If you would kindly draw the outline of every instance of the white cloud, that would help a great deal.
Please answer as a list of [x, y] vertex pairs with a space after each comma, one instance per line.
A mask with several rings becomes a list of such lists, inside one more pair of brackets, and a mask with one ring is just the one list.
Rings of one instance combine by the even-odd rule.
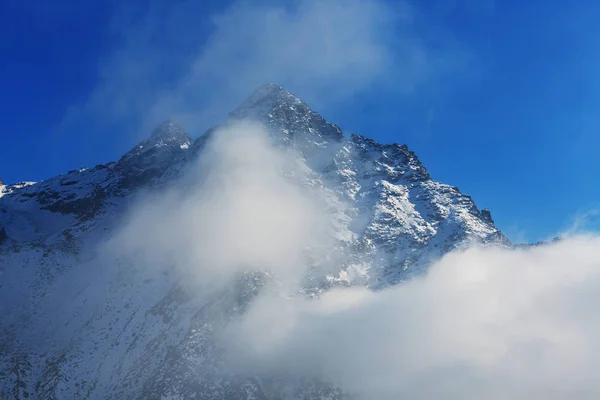
[[226, 337], [232, 354], [232, 363], [243, 370], [308, 375], [329, 381], [362, 399], [504, 399], [508, 398], [521, 399], [594, 399], [600, 396], [596, 374], [600, 365], [600, 320], [596, 308], [600, 301], [600, 239], [596, 237], [574, 237], [558, 243], [525, 251], [474, 248], [462, 253], [450, 254], [433, 267], [427, 276], [376, 294], [359, 288], [331, 291], [316, 301], [274, 299], [270, 294], [256, 301], [245, 316], [231, 327]]
[[[213, 96], [211, 101], [222, 102], [217, 105], [211, 104], [211, 112], [220, 113], [232, 106], [231, 100], [247, 95], [254, 87], [266, 82], [274, 82], [298, 89], [310, 96], [324, 95], [328, 97], [346, 95], [360, 89], [369, 84], [379, 75], [387, 72], [393, 60], [389, 40], [393, 25], [399, 17], [395, 10], [381, 2], [354, 0], [342, 2], [327, 0], [323, 1], [304, 0], [291, 3], [287, 6], [257, 5], [247, 2], [237, 3], [214, 19], [214, 31], [193, 63], [188, 74], [172, 94], [168, 95], [155, 105], [155, 110], [191, 111], [189, 106], [195, 103], [195, 97], [205, 96], [207, 87], [218, 88], [219, 96]], [[417, 59], [417, 53], [409, 56]]]
[[328, 219], [324, 218], [319, 204], [310, 191], [302, 190], [288, 178], [301, 179], [304, 172], [294, 155], [272, 147], [265, 132], [258, 125], [241, 123], [215, 131], [195, 166], [183, 180], [164, 194], [145, 197], [136, 205], [121, 231], [110, 241], [108, 251], [134, 259], [136, 264], [145, 267], [175, 267], [181, 273], [200, 282], [210, 281], [216, 287], [238, 272], [259, 270], [273, 272], [279, 280], [289, 281], [301, 274], [305, 261], [303, 252], [306, 247], [320, 244], [328, 228]]
[[579, 232], [583, 232], [589, 230], [593, 232], [594, 228], [597, 224], [599, 219], [598, 218], [600, 215], [600, 208], [596, 207], [595, 208], [591, 208], [579, 213], [572, 218], [572, 222], [571, 224], [562, 235], [572, 235]]

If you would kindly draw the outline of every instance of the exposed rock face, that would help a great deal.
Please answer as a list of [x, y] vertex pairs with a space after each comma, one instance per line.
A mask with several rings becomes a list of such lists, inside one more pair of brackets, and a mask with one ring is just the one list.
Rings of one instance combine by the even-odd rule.
[[4, 243], [7, 239], [8, 237], [6, 231], [4, 227], [0, 226], [0, 245]]
[[[205, 142], [214, 130], [193, 141], [181, 126], [168, 120], [116, 162], [75, 171], [36, 184], [24, 183], [0, 187], [0, 243], [8, 230], [11, 239], [0, 248], [0, 364], [0, 391], [6, 398], [151, 399], [158, 398], [189, 399], [342, 399], [346, 395], [324, 383], [299, 377], [282, 380], [264, 376], [240, 377], [223, 375], [220, 370], [222, 352], [213, 340], [214, 332], [232, 316], [243, 313], [246, 305], [259, 292], [268, 276], [260, 272], [246, 274], [231, 288], [207, 299], [189, 292], [182, 281], [166, 267], [163, 271], [134, 269], [126, 259], [98, 260], [92, 245], [111, 233], [139, 190], [160, 190], [184, 174], [188, 165], [202, 155]], [[403, 144], [381, 144], [360, 135], [344, 136], [338, 126], [330, 123], [289, 92], [273, 84], [263, 85], [230, 115], [230, 121], [253, 119], [268, 129], [276, 145], [296, 149], [310, 179], [300, 183], [318, 192], [332, 211], [340, 252], [346, 252], [345, 262], [325, 275], [308, 276], [305, 293], [317, 294], [335, 285], [364, 285], [376, 289], [401, 282], [422, 271], [443, 254], [474, 241], [507, 245], [508, 241], [494, 225], [489, 209], [479, 210], [471, 198], [454, 187], [433, 180], [416, 155]]]
[[488, 223], [493, 224], [494, 222], [492, 218], [490, 210], [486, 208], [486, 209], [481, 210], [481, 216], [484, 221]]

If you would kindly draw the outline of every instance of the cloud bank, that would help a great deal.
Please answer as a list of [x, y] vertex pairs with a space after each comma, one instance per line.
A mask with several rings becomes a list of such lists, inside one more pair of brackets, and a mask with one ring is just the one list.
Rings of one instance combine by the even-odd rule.
[[558, 243], [527, 250], [509, 250], [473, 248], [461, 253], [451, 254], [432, 267], [428, 275], [385, 291], [375, 293], [362, 288], [332, 290], [316, 301], [303, 300], [285, 301], [269, 293], [257, 300], [243, 318], [231, 326], [226, 336], [232, 362], [239, 370], [309, 376], [328, 381], [361, 399], [457, 399], [590, 399], [599, 398], [598, 371], [600, 364], [600, 318], [595, 308], [600, 301], [600, 239], [596, 237], [575, 237]]

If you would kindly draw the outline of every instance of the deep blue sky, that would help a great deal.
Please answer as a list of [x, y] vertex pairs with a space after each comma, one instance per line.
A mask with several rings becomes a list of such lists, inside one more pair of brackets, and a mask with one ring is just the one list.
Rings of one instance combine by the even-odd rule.
[[[540, 240], [564, 230], [585, 213], [593, 214], [600, 204], [600, 5], [597, 1], [566, 2], [534, 0], [526, 1], [433, 0], [412, 2], [411, 35], [419, 35], [430, 49], [441, 47], [455, 49], [461, 64], [410, 90], [382, 89], [386, 82], [363, 87], [335, 102], [313, 100], [306, 86], [296, 81], [286, 88], [309, 99], [309, 103], [348, 132], [357, 132], [383, 142], [403, 142], [416, 152], [435, 179], [458, 186], [463, 192], [470, 194], [481, 208], [489, 207], [498, 225], [514, 240]], [[214, 30], [213, 16], [231, 5], [225, 2], [185, 2], [184, 12], [171, 16], [168, 9], [176, 2], [156, 3], [151, 15], [153, 30], [149, 33], [147, 2], [61, 1], [58, 5], [43, 1], [0, 0], [0, 177], [7, 181], [40, 180], [74, 169], [116, 159], [140, 138], [128, 131], [140, 130], [137, 119], [127, 117], [128, 109], [146, 110], [144, 100], [132, 106], [132, 97], [110, 93], [95, 103], [91, 100], [124, 52], [152, 65], [128, 91], [140, 90], [140, 98], [148, 97], [144, 81], [155, 81], [152, 93], [176, 86], [196, 53], [201, 50]], [[124, 111], [117, 117], [97, 113], [106, 104]], [[229, 97], [223, 107], [233, 108], [240, 95]], [[204, 100], [218, 98], [220, 90], [202, 94]], [[90, 102], [95, 105], [82, 111], [73, 108]], [[402, 28], [393, 30], [396, 36], [406, 35]], [[586, 227], [598, 228], [593, 218]], [[160, 20], [162, 15], [170, 15], [167, 22]]]

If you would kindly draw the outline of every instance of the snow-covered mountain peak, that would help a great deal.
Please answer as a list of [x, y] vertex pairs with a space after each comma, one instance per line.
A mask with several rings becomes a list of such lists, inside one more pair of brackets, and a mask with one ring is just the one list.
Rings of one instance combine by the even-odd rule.
[[[12, 398], [143, 399], [147, 398], [240, 400], [252, 398], [269, 399], [339, 400], [346, 399], [329, 384], [261, 375], [234, 377], [222, 369], [224, 353], [216, 334], [233, 316], [243, 313], [251, 300], [272, 277], [262, 271], [246, 274], [224, 292], [201, 293], [189, 290], [185, 280], [189, 273], [177, 274], [178, 257], [174, 253], [173, 261], [147, 268], [144, 257], [100, 257], [97, 244], [114, 235], [132, 212], [137, 215], [139, 198], [168, 191], [171, 185], [201, 184], [185, 174], [206, 164], [195, 162], [208, 155], [206, 143], [219, 129], [212, 128], [193, 143], [184, 129], [171, 119], [158, 126], [148, 137], [115, 162], [74, 170], [38, 183], [22, 183], [0, 187], [0, 347], [0, 392]], [[249, 118], [261, 124], [278, 145], [286, 149], [298, 168], [285, 176], [287, 182], [301, 187], [331, 215], [331, 250], [322, 258], [320, 249], [305, 249], [308, 263], [300, 293], [317, 296], [333, 287], [362, 285], [376, 289], [393, 285], [425, 272], [432, 263], [449, 252], [473, 242], [511, 245], [494, 223], [488, 209], [479, 210], [473, 199], [454, 186], [435, 181], [407, 145], [384, 144], [360, 135], [343, 136], [342, 131], [285, 89], [273, 84], [262, 85], [219, 126]], [[235, 196], [244, 199], [244, 217], [265, 195], [259, 186], [253, 194], [258, 201], [245, 202], [249, 193], [232, 185]], [[158, 212], [161, 219], [149, 221], [145, 227], [163, 231], [162, 207]], [[185, 217], [196, 218], [194, 209], [186, 209]], [[174, 207], [191, 207], [188, 201]]]
[[120, 162], [131, 158], [147, 154], [153, 154], [158, 150], [164, 149], [170, 152], [180, 150], [187, 150], [193, 142], [188, 133], [178, 123], [171, 119], [168, 119], [156, 127], [152, 132], [149, 138], [139, 143], [122, 157]]
[[168, 119], [156, 127], [149, 138], [145, 143], [146, 146], [179, 146], [183, 148], [188, 147], [191, 143], [191, 139], [188, 133], [184, 130], [182, 126], [172, 119]]
[[258, 87], [251, 96], [229, 114], [230, 120], [251, 120], [259, 122], [280, 142], [286, 144], [291, 144], [303, 151], [308, 151], [326, 146], [329, 141], [339, 142], [343, 137], [341, 129], [336, 125], [328, 122], [320, 115], [311, 109], [307, 104], [291, 93], [277, 85], [269, 83]]
[[279, 86], [271, 83], [267, 83], [258, 87], [254, 92], [233, 111], [230, 114], [230, 118], [237, 120], [246, 119], [262, 121], [266, 119], [272, 118], [275, 111], [284, 109], [305, 114], [311, 111], [309, 107], [296, 96]]
[[287, 105], [302, 104], [301, 100], [283, 88], [273, 83], [268, 83], [262, 85], [255, 89], [253, 93], [232, 112], [233, 115], [243, 114], [245, 112], [255, 111], [258, 109], [265, 109], [272, 108], [279, 103], [286, 103]]
[[152, 185], [173, 174], [177, 176], [179, 168], [183, 165], [183, 161], [191, 151], [193, 143], [188, 133], [176, 122], [172, 120], [167, 120], [156, 127], [148, 139], [140, 143], [122, 156], [115, 166], [115, 171], [119, 177], [119, 187], [126, 190]]

